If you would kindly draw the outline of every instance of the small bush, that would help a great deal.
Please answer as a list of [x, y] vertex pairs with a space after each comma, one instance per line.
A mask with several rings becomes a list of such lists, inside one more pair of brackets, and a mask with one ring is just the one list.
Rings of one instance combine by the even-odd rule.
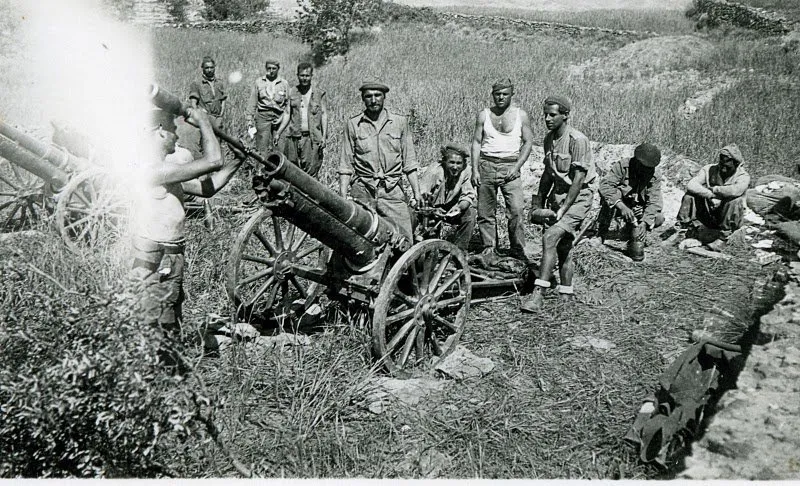
[[[156, 359], [160, 344], [160, 331], [137, 325], [128, 289], [99, 292], [90, 284], [79, 291], [68, 290], [54, 278], [33, 265], [45, 268], [46, 262], [37, 254], [53, 259], [46, 245], [25, 245], [32, 248], [30, 255], [0, 255], [0, 302], [3, 310], [0, 319], [0, 477], [150, 477], [174, 474], [183, 459], [173, 452], [179, 442], [185, 447], [198, 446], [197, 440], [204, 432], [203, 414], [210, 413], [209, 402], [192, 384], [193, 380], [168, 374]], [[81, 273], [76, 268], [63, 268], [66, 276]], [[79, 267], [82, 262], [69, 262], [62, 260], [69, 267]]]
[[378, 20], [382, 2], [378, 0], [297, 0], [300, 8], [298, 13], [299, 23], [299, 34], [303, 42], [310, 44], [315, 61], [320, 64], [337, 55], [343, 55], [347, 53], [350, 47], [351, 39], [351, 30], [355, 27], [368, 27], [372, 25]]
[[265, 10], [269, 5], [269, 0], [203, 0], [205, 5], [203, 16], [208, 20], [244, 20], [251, 19]]
[[179, 22], [183, 22], [187, 20], [186, 12], [186, 8], [189, 4], [189, 0], [162, 0], [165, 2], [168, 12], [173, 19]]

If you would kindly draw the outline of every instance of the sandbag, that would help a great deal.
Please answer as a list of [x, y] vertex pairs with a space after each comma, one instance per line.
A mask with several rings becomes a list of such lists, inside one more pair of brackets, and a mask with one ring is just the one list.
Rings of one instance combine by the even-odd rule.
[[800, 201], [800, 181], [778, 175], [768, 175], [760, 178], [756, 181], [755, 187], [746, 191], [746, 199], [747, 205], [750, 209], [763, 217], [769, 214], [776, 214], [786, 219], [800, 219], [800, 209], [798, 205]]

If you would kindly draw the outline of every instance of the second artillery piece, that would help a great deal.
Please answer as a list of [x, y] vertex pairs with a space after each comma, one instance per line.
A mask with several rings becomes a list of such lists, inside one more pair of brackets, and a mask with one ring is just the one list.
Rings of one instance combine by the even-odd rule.
[[[393, 374], [406, 375], [416, 368], [433, 366], [455, 349], [465, 329], [474, 293], [519, 288], [523, 283], [521, 276], [500, 280], [471, 272], [465, 252], [442, 239], [429, 239], [413, 244], [401, 237], [392, 225], [369, 208], [340, 195], [287, 160], [281, 153], [275, 152], [262, 156], [221, 131], [215, 130], [217, 136], [257, 161], [252, 185], [262, 205], [240, 231], [229, 257], [227, 291], [236, 308], [237, 319], [267, 319], [280, 327], [293, 326], [306, 315], [318, 311], [322, 300], [340, 303], [354, 323], [371, 328], [372, 353]], [[177, 98], [154, 86], [150, 94], [155, 105], [176, 115], [184, 115], [187, 109]]]
[[[84, 143], [76, 139], [73, 133], [61, 126], [55, 125], [54, 143], [46, 143], [0, 120], [0, 231], [23, 229], [44, 213], [54, 211], [54, 222], [63, 240], [70, 249], [75, 250], [87, 246], [94, 246], [115, 234], [127, 217], [127, 204], [119, 197], [110, 174], [86, 152], [80, 150]], [[68, 151], [62, 146], [70, 146], [74, 150]]]

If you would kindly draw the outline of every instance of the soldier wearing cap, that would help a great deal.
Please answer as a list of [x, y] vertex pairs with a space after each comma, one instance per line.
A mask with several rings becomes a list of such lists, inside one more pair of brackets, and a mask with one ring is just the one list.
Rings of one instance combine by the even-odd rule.
[[511, 255], [522, 260], [528, 260], [524, 253], [525, 237], [523, 220], [524, 198], [521, 176], [521, 168], [529, 157], [533, 142], [533, 138], [528, 115], [524, 110], [511, 104], [514, 93], [514, 86], [508, 78], [493, 84], [491, 91], [493, 106], [480, 111], [476, 119], [471, 149], [472, 183], [477, 189], [478, 200], [477, 223], [485, 252], [495, 252], [496, 240], [496, 223], [497, 193], [499, 189], [505, 200]]
[[248, 131], [252, 138], [254, 134], [256, 149], [263, 155], [274, 150], [283, 151], [283, 141], [282, 136], [288, 125], [291, 113], [288, 103], [289, 84], [286, 80], [278, 75], [280, 68], [280, 63], [274, 59], [268, 59], [265, 63], [265, 75], [256, 79], [251, 90], [247, 106], [247, 119]]
[[203, 137], [203, 156], [195, 160], [175, 160], [186, 157], [187, 151], [177, 152], [174, 116], [162, 110], [153, 110], [151, 118], [152, 122], [141, 144], [149, 150], [142, 173], [141, 187], [134, 192], [136, 199], [132, 207], [133, 264], [129, 279], [138, 287], [137, 300], [143, 323], [159, 325], [168, 338], [179, 334], [182, 315], [185, 226], [184, 198], [186, 194], [210, 198], [227, 183], [245, 159], [241, 158], [224, 161], [207, 112], [189, 107], [188, 120], [198, 126]]
[[465, 147], [455, 143], [449, 143], [441, 148], [441, 158], [439, 163], [430, 165], [424, 173], [420, 182], [422, 197], [426, 205], [438, 211], [443, 219], [452, 226], [452, 232], [446, 239], [466, 252], [476, 224], [476, 214], [475, 205], [476, 193], [471, 182], [471, 169], [467, 162], [469, 154]]
[[661, 173], [655, 169], [660, 164], [661, 154], [657, 147], [648, 143], [642, 143], [635, 148], [633, 157], [622, 159], [613, 163], [598, 185], [601, 198], [601, 210], [598, 218], [600, 236], [604, 238], [614, 217], [621, 219], [625, 222], [625, 231], [628, 237], [628, 254], [635, 261], [644, 260], [644, 245], [647, 232], [663, 224], [664, 218], [662, 213], [663, 203], [661, 188]]
[[538, 214], [537, 209], [548, 209], [552, 215], [545, 222], [546, 229], [542, 239], [543, 246], [542, 257], [539, 267], [540, 274], [534, 283], [534, 291], [522, 302], [521, 311], [534, 312], [542, 307], [544, 291], [550, 287], [550, 283], [557, 260], [559, 265], [560, 285], [556, 286], [560, 297], [566, 300], [572, 300], [574, 292], [572, 284], [574, 265], [572, 254], [573, 241], [592, 205], [597, 175], [591, 155], [591, 148], [587, 137], [569, 124], [571, 101], [563, 96], [548, 96], [543, 103], [544, 120], [548, 131], [544, 139], [544, 170], [537, 193], [532, 199], [531, 217]]
[[285, 152], [288, 159], [312, 176], [317, 174], [321, 166], [323, 158], [323, 150], [326, 144], [328, 133], [328, 123], [325, 90], [317, 86], [312, 87], [313, 67], [310, 63], [300, 63], [297, 68], [298, 85], [290, 89], [289, 96], [290, 119], [287, 131]]
[[[378, 82], [366, 82], [360, 87], [361, 97], [365, 107], [364, 111], [348, 120], [346, 125], [339, 166], [340, 192], [364, 203], [395, 226], [402, 237], [413, 244], [413, 232], [409, 206], [416, 208], [420, 195], [418, 168], [412, 136], [406, 117], [394, 113], [384, 108], [385, 94], [390, 90], [385, 84]], [[399, 183], [405, 173], [414, 197], [409, 202]]]
[[689, 227], [696, 221], [709, 228], [721, 230], [723, 237], [741, 226], [744, 212], [744, 195], [750, 183], [750, 176], [744, 167], [744, 159], [740, 150], [734, 143], [720, 149], [717, 163], [704, 166], [687, 184], [687, 192], [684, 196], [677, 218], [680, 226]]

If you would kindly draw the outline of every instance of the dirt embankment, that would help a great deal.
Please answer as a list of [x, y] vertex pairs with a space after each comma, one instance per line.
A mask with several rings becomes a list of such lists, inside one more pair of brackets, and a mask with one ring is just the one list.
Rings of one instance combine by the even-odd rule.
[[800, 479], [800, 402], [797, 398], [800, 391], [800, 292], [800, 264], [793, 263], [790, 272], [790, 281], [785, 288], [785, 296], [772, 311], [761, 318], [760, 332], [737, 382], [737, 389], [729, 391], [722, 397], [715, 415], [703, 438], [693, 446], [693, 453], [686, 461], [687, 469], [681, 474], [682, 478], [699, 480], [710, 479], [740, 479], [761, 480]]

